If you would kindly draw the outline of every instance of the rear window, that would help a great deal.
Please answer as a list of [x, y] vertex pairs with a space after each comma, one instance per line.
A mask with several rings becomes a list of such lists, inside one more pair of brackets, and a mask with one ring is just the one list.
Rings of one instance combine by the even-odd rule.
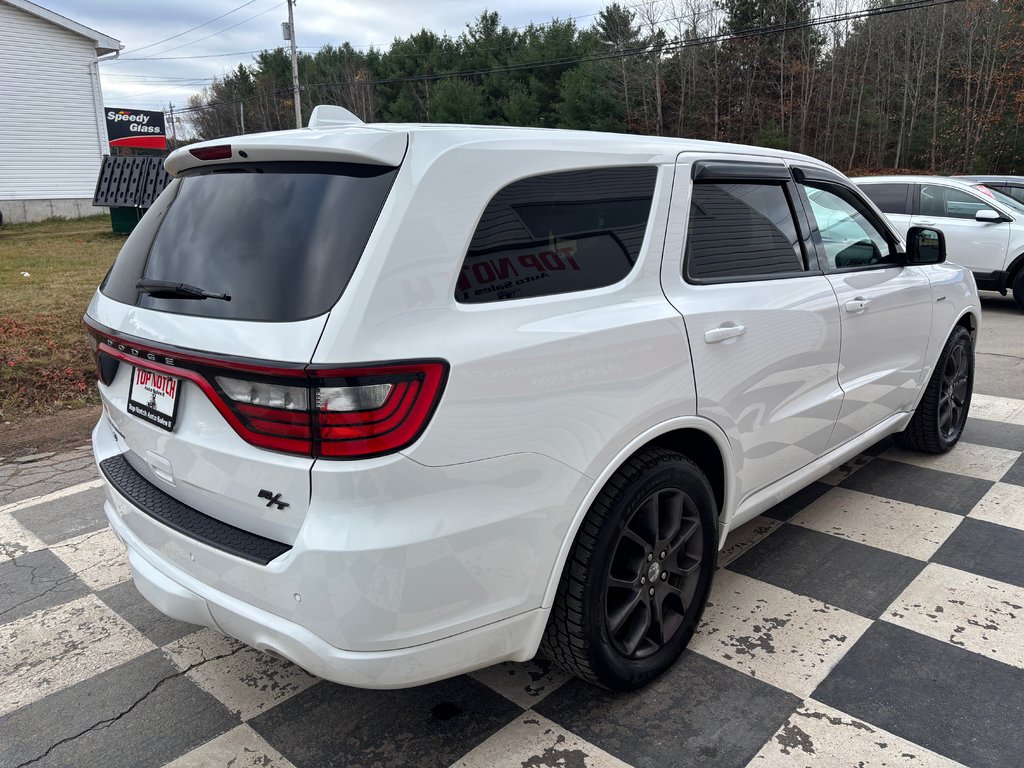
[[910, 184], [865, 184], [859, 188], [883, 213], [894, 214], [909, 214], [909, 200]]
[[629, 274], [639, 255], [651, 207], [658, 168], [653, 166], [594, 169], [546, 174], [517, 181], [499, 191], [485, 208], [470, 244], [456, 285], [455, 298], [459, 303], [483, 303], [580, 291], [611, 285]]
[[[284, 322], [304, 319], [327, 312], [342, 295], [355, 269], [396, 174], [396, 168], [338, 163], [266, 163], [229, 165], [192, 172], [173, 182], [147, 216], [163, 217], [153, 236], [144, 221], [125, 245], [100, 290], [116, 301], [165, 312], [228, 319]], [[142, 279], [182, 283], [213, 293], [229, 294], [231, 300], [162, 298], [139, 292], [135, 285]]]

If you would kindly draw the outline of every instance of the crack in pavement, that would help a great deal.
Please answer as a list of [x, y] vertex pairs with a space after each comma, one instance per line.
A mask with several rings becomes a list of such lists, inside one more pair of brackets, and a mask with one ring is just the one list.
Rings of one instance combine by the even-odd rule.
[[73, 736], [64, 738], [51, 745], [45, 752], [40, 755], [20, 764], [15, 768], [25, 768], [46, 758], [57, 748], [94, 731], [109, 727], [129, 714], [160, 688], [164, 684], [172, 680], [176, 679], [205, 664], [235, 655], [249, 646], [241, 644], [236, 648], [229, 652], [201, 660], [184, 669], [160, 679], [145, 693], [131, 704], [127, 709], [112, 717], [101, 720], [78, 733]]

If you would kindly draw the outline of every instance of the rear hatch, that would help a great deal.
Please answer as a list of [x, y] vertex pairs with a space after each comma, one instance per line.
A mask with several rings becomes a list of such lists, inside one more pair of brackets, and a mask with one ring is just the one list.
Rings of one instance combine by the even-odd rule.
[[212, 153], [199, 144], [183, 162], [180, 149], [168, 162], [178, 174], [130, 236], [88, 309], [86, 321], [96, 345], [104, 414], [124, 460], [151, 485], [205, 515], [278, 542], [293, 543], [308, 508], [314, 448], [309, 422], [315, 390], [310, 390], [306, 373], [330, 310], [346, 290], [388, 194], [405, 150], [405, 136], [398, 133], [385, 157], [353, 158], [349, 152], [323, 152], [324, 132], [313, 132], [307, 141], [321, 141], [317, 158], [261, 145], [259, 136], [249, 145], [234, 144]]

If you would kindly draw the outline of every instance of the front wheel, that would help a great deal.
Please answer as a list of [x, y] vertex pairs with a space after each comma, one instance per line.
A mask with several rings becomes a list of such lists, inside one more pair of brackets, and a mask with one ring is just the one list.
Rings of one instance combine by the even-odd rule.
[[1018, 271], [1018, 272], [1013, 282], [1012, 292], [1015, 303], [1021, 311], [1024, 311], [1024, 267]]
[[542, 653], [566, 671], [599, 686], [615, 690], [631, 690], [645, 685], [666, 670], [677, 658], [691, 638], [706, 603], [715, 566], [717, 547], [716, 503], [708, 480], [693, 461], [673, 451], [650, 447], [631, 457], [610, 479], [593, 504], [582, 525], [565, 565], [541, 648]]
[[923, 397], [906, 429], [895, 436], [896, 442], [901, 446], [928, 453], [943, 453], [949, 450], [959, 441], [967, 418], [973, 390], [974, 368], [974, 345], [970, 332], [959, 325], [950, 336], [943, 349]]

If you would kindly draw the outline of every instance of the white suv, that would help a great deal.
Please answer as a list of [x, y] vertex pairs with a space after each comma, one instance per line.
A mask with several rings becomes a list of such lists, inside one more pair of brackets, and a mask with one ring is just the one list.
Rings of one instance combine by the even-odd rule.
[[970, 272], [945, 263], [941, 233], [914, 229], [906, 245], [847, 178], [813, 158], [771, 150], [674, 139], [511, 128], [358, 124], [337, 108], [320, 107], [307, 129], [225, 139], [176, 150], [165, 164], [175, 178], [132, 234], [87, 310], [86, 322], [96, 343], [103, 414], [93, 436], [111, 527], [126, 545], [138, 590], [159, 609], [178, 619], [213, 627], [334, 681], [362, 687], [408, 687], [542, 651], [566, 669], [607, 688], [638, 688], [665, 669], [687, 645], [707, 598], [718, 551], [728, 532], [889, 434], [926, 451], [945, 451], [958, 441], [970, 402], [979, 305]]
[[1017, 307], [1024, 311], [1024, 203], [1007, 194], [970, 179], [933, 176], [889, 176], [852, 179], [861, 189], [888, 217], [900, 232], [906, 232], [910, 226], [938, 227], [943, 231], [948, 245], [949, 258], [971, 270], [980, 289], [997, 291], [1005, 295], [1011, 289]]

